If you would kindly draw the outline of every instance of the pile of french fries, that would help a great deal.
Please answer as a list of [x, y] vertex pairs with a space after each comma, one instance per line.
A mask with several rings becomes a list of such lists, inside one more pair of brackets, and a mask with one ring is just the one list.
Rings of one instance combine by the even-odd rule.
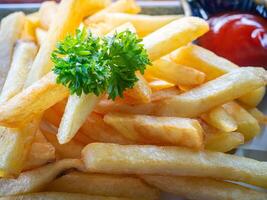
[[[138, 14], [141, 10], [134, 0], [119, 0], [113, 3], [108, 0], [62, 0], [59, 4], [52, 1], [43, 2], [38, 12], [27, 15], [21, 12], [12, 13], [2, 20], [0, 30], [0, 175], [0, 200], [24, 199], [105, 200], [159, 200], [161, 190], [187, 199], [198, 200], [227, 200], [231, 199], [254, 200], [267, 200], [267, 194], [238, 183], [244, 183], [267, 189], [267, 163], [230, 154], [234, 150], [246, 142], [251, 140], [261, 132], [261, 125], [267, 124], [267, 118], [257, 107], [264, 96], [267, 82], [267, 71], [262, 68], [252, 67], [241, 68], [229, 61], [191, 42], [210, 30], [207, 22], [199, 18], [174, 15], [162, 16], [153, 16]], [[73, 34], [78, 27], [85, 27], [91, 32], [99, 36], [110, 35], [127, 30], [134, 32], [140, 37], [152, 63], [143, 75], [136, 71], [138, 81], [134, 87], [124, 92], [124, 98], [118, 98], [114, 101], [108, 100], [106, 95], [98, 97], [90, 94], [80, 96], [70, 95], [68, 89], [56, 83], [56, 76], [51, 70], [53, 66], [50, 57], [57, 43], [69, 34]]]

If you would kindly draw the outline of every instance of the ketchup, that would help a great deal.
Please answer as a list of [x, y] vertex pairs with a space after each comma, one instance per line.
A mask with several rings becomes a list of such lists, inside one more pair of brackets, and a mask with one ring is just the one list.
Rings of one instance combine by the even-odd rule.
[[203, 36], [198, 40], [198, 44], [212, 51], [217, 54], [230, 60], [240, 66], [259, 66], [267, 68], [267, 20], [258, 16], [250, 14], [242, 13], [231, 12], [229, 13], [225, 13], [211, 17], [208, 21], [210, 25], [210, 31]]

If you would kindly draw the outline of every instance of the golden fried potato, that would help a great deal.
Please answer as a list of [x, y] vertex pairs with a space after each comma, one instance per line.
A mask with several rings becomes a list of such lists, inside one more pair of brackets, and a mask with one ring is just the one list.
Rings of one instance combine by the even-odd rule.
[[228, 200], [232, 199], [232, 200], [236, 199], [249, 200], [255, 199], [260, 200], [264, 200], [267, 198], [267, 194], [262, 192], [255, 191], [239, 185], [237, 184], [207, 178], [187, 177], [179, 177], [161, 176], [157, 176], [145, 175], [141, 177], [148, 183], [164, 191], [178, 195], [186, 199], [197, 200]]
[[154, 109], [156, 115], [172, 116], [187, 117], [196, 117], [203, 113], [208, 111], [213, 108], [227, 102], [237, 98], [249, 92], [266, 85], [267, 81], [267, 72], [262, 68], [257, 68], [240, 68], [219, 77], [191, 90], [184, 93], [158, 103]]
[[267, 123], [267, 116], [258, 109], [256, 108], [251, 108], [253, 109], [248, 109], [248, 111], [256, 120], [257, 118], [257, 121], [261, 124], [266, 125]]
[[255, 107], [261, 102], [264, 97], [266, 92], [266, 88], [264, 87], [260, 87], [262, 88], [259, 88], [254, 91], [248, 93], [248, 94], [241, 96], [243, 97], [238, 98], [238, 100], [247, 105], [251, 107]]
[[83, 169], [83, 165], [81, 161], [76, 159], [65, 159], [67, 160], [62, 160], [33, 170], [24, 172], [20, 174], [18, 178], [4, 178], [0, 179], [0, 197], [3, 196], [13, 195], [26, 194], [28, 193], [41, 191], [44, 187], [54, 179], [61, 173], [66, 170], [75, 168], [81, 170]]
[[231, 102], [224, 104], [223, 107], [235, 120], [237, 123], [238, 127], [237, 132], [239, 132], [243, 134], [245, 138], [246, 141], [250, 140], [260, 133], [261, 130], [258, 122], [250, 113], [237, 103], [235, 102]]
[[159, 191], [143, 183], [140, 179], [132, 177], [114, 175], [96, 174], [88, 174], [75, 172], [63, 176], [55, 180], [49, 184], [45, 191], [61, 192], [76, 193], [80, 193], [92, 195], [108, 196], [119, 197], [123, 197], [137, 199], [155, 200], [159, 198]]
[[19, 93], [22, 90], [33, 60], [37, 52], [37, 46], [32, 42], [27, 42], [21, 41], [16, 44], [12, 60], [11, 66], [9, 71], [0, 96], [0, 103], [2, 103], [8, 100], [12, 97]]
[[137, 14], [132, 14], [122, 13], [116, 12], [118, 13], [106, 13], [102, 15], [102, 18], [100, 17], [96, 20], [92, 22], [96, 23], [101, 23], [110, 24], [118, 26], [127, 22], [129, 22], [133, 24], [136, 29], [137, 33], [139, 37], [143, 37], [155, 31], [165, 25], [173, 21], [182, 17], [184, 16], [180, 15], [161, 15], [157, 16]]
[[56, 103], [62, 100], [67, 97], [69, 93], [68, 89], [61, 85], [56, 83], [56, 75], [51, 72], [35, 83], [31, 86], [21, 92], [0, 106], [0, 124], [9, 127], [16, 127], [21, 126], [26, 123], [29, 122], [36, 117], [36, 116], [52, 106]]
[[141, 9], [137, 4], [135, 0], [118, 0], [110, 5], [91, 16], [90, 16], [85, 20], [85, 24], [97, 23], [101, 22], [107, 13], [126, 13], [135, 14], [139, 13]]
[[[226, 59], [217, 55], [214, 53], [206, 49], [196, 45], [189, 44], [189, 45], [180, 48], [172, 53], [171, 57], [176, 63], [188, 66], [196, 69], [203, 72], [207, 75], [207, 80], [211, 80], [231, 71], [236, 69], [238, 66]], [[256, 106], [255, 104], [259, 103], [264, 95], [265, 91], [264, 87], [261, 88], [255, 91], [251, 91], [250, 93], [245, 95], [244, 98], [240, 98], [240, 102], [241, 101], [249, 105]]]
[[150, 75], [177, 85], [197, 85], [202, 84], [205, 80], [206, 75], [204, 73], [192, 68], [177, 64], [171, 60], [170, 61], [169, 56], [165, 56], [153, 62], [151, 66], [148, 66], [145, 72], [145, 76]]
[[0, 91], [1, 91], [7, 75], [9, 71], [10, 66], [13, 53], [13, 50], [16, 42], [20, 36], [21, 33], [26, 19], [25, 15], [21, 12], [15, 12], [2, 19], [0, 29]]
[[40, 23], [41, 28], [48, 30], [51, 24], [56, 18], [58, 8], [58, 4], [54, 1], [46, 1], [42, 3], [39, 9], [39, 13]]
[[185, 17], [174, 21], [166, 25], [152, 33], [143, 38], [143, 44], [147, 50], [150, 60], [153, 61], [173, 51], [178, 48], [191, 42], [208, 31], [209, 29], [208, 23], [199, 18], [193, 17]]
[[43, 45], [41, 44], [45, 42], [45, 39], [47, 35], [47, 31], [44, 30], [40, 28], [37, 28], [35, 31], [37, 43], [39, 46]]
[[80, 158], [81, 156], [81, 152], [84, 146], [78, 142], [74, 140], [72, 140], [68, 143], [63, 145], [59, 144], [55, 133], [50, 132], [46, 130], [42, 129], [42, 131], [48, 141], [52, 144], [56, 151], [56, 155], [61, 159], [73, 158]]
[[231, 115], [227, 113], [225, 109], [222, 107], [217, 107], [213, 109], [209, 111], [209, 112], [202, 115], [201, 116], [202, 119], [210, 125], [222, 131], [229, 132], [236, 131], [238, 127], [237, 123]]
[[46, 140], [46, 139], [39, 130], [36, 134], [30, 150], [28, 154], [27, 153], [27, 158], [24, 164], [23, 170], [27, 170], [42, 166], [43, 165], [56, 160], [55, 151], [55, 149], [53, 145]]
[[224, 180], [239, 181], [267, 188], [267, 162], [262, 162], [247, 158], [217, 152], [205, 151], [198, 151], [187, 148], [177, 147], [167, 147], [147, 145], [142, 146], [138, 145], [124, 145], [97, 143], [92, 143], [85, 147], [82, 152], [82, 157], [87, 170], [88, 172], [125, 174], [143, 174], [162, 175], [185, 176], [207, 177]]
[[17, 175], [20, 173], [24, 166], [27, 158], [28, 152], [30, 151], [32, 142], [33, 142], [35, 134], [37, 130], [37, 123], [38, 119], [25, 125], [24, 127], [11, 129], [3, 127], [0, 127], [0, 170], [4, 171], [6, 175]]
[[159, 117], [143, 115], [136, 115], [115, 113], [111, 113], [104, 116], [104, 121], [113, 127], [120, 133], [125, 137], [133, 141], [138, 143], [149, 144], [160, 144], [169, 145], [184, 146], [196, 149], [199, 149], [203, 147], [203, 131], [198, 121], [194, 119], [181, 118], [169, 117]]

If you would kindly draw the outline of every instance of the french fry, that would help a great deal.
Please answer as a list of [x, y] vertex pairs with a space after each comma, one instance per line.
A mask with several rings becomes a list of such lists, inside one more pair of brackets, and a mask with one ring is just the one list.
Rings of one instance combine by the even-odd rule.
[[[112, 13], [117, 12], [126, 13], [135, 14], [139, 13], [141, 9], [136, 3], [134, 0], [118, 0], [118, 1], [113, 3], [109, 6], [93, 15], [89, 17], [85, 20], [85, 24], [89, 25], [92, 23], [98, 23], [102, 21], [106, 13]], [[121, 25], [120, 23], [119, 25]], [[116, 24], [115, 26], [117, 26]]]
[[220, 130], [225, 132], [229, 132], [236, 131], [238, 127], [237, 123], [233, 118], [232, 116], [227, 113], [223, 107], [217, 107], [205, 114], [201, 115], [201, 118], [210, 125]]
[[95, 113], [92, 113], [87, 119], [86, 121], [81, 128], [80, 131], [91, 138], [95, 141], [109, 143], [127, 144], [131, 144], [132, 142], [126, 138], [124, 137], [112, 127], [105, 123], [103, 119], [103, 116], [100, 115]]
[[101, 100], [97, 106], [96, 104], [95, 112], [103, 115], [111, 112], [115, 112], [133, 114], [143, 114], [148, 115], [154, 113], [156, 113], [155, 108], [155, 103], [142, 104], [138, 105], [130, 105], [114, 102], [113, 102], [110, 100]]
[[[152, 80], [151, 78], [150, 81], [148, 83], [149, 87], [151, 88], [152, 92], [154, 91], [158, 91], [168, 89], [173, 88], [175, 85], [166, 81], [158, 79], [159, 78], [154, 78], [154, 76]], [[147, 81], [147, 77], [145, 77], [146, 79]], [[153, 95], [153, 93], [151, 94]], [[152, 97], [151, 98], [152, 100]]]
[[36, 23], [26, 17], [26, 18], [22, 32], [20, 36], [21, 41], [22, 40], [31, 41], [36, 41], [35, 29], [37, 28], [38, 24], [39, 23]]
[[136, 115], [113, 113], [105, 115], [104, 120], [105, 122], [113, 127], [125, 137], [133, 141], [138, 143], [149, 144], [157, 144], [185, 146], [190, 148], [199, 149], [203, 147], [203, 131], [198, 121], [193, 119], [180, 118], [170, 117], [158, 117], [142, 115]]
[[123, 197], [136, 199], [140, 199], [153, 200], [158, 199], [160, 193], [155, 189], [143, 183], [140, 179], [132, 177], [121, 176], [115, 175], [93, 174], [88, 174], [75, 172], [63, 176], [55, 180], [49, 184], [45, 191], [59, 192], [80, 193], [92, 195], [108, 196], [119, 197]]
[[224, 58], [218, 56], [212, 52], [206, 49], [196, 45], [190, 44], [188, 45], [180, 48], [173, 52], [172, 51], [171, 57], [176, 63], [194, 68], [200, 71], [205, 73], [207, 77], [206, 76], [207, 81], [212, 80], [224, 74], [234, 70], [234, 69], [238, 68], [238, 66]]
[[157, 60], [152, 63], [152, 66], [148, 66], [145, 72], [147, 74], [151, 75], [160, 79], [165, 80], [176, 85], [197, 85], [201, 84], [205, 81], [205, 77], [206, 75], [202, 72], [199, 71], [192, 68], [177, 64], [169, 59], [169, 56], [165, 56]]
[[35, 32], [36, 36], [37, 43], [40, 47], [45, 41], [45, 37], [47, 36], [47, 31], [44, 30], [40, 28], [36, 28]]
[[3, 127], [0, 127], [0, 170], [4, 171], [6, 174], [11, 175], [18, 175], [21, 171], [23, 169], [25, 160], [27, 159], [27, 155], [29, 151], [37, 129], [36, 124], [36, 122], [32, 122], [19, 129], [11, 129]]
[[1, 123], [0, 124], [9, 127], [19, 127], [35, 118], [36, 116], [52, 106], [57, 102], [61, 101], [68, 96], [69, 92], [67, 88], [62, 85], [56, 84], [56, 75], [51, 72], [35, 83], [31, 86], [21, 92], [0, 106], [0, 111], [2, 119], [0, 119]]
[[257, 90], [251, 92], [247, 94], [242, 96], [243, 97], [238, 98], [238, 100], [246, 105], [250, 106], [251, 107], [256, 107], [262, 100], [265, 95], [266, 89], [265, 87], [263, 87], [256, 89]]
[[[238, 66], [226, 59], [219, 56], [208, 50], [203, 48], [196, 45], [189, 44], [188, 46], [185, 46], [173, 52], [171, 56], [174, 61], [180, 64], [188, 66], [196, 69], [203, 72], [207, 75], [207, 80], [211, 80], [231, 71], [235, 70]], [[248, 101], [246, 97], [240, 99], [241, 101], [245, 100], [244, 103], [256, 103], [261, 101], [262, 97], [264, 94], [265, 89], [261, 88], [263, 89], [258, 89], [258, 91], [251, 91], [251, 93], [246, 95], [248, 95], [250, 100], [249, 99]]]
[[203, 113], [208, 111], [213, 108], [222, 104], [228, 102], [256, 89], [266, 85], [267, 81], [267, 73], [264, 69], [260, 68], [252, 68], [240, 68], [219, 77], [189, 91], [158, 103], [153, 110], [154, 110], [156, 115], [172, 116], [187, 117], [196, 117]]
[[205, 149], [212, 151], [221, 152], [227, 152], [231, 150], [235, 149], [239, 146], [243, 144], [244, 144], [244, 138], [243, 134], [236, 132], [216, 132], [218, 133], [210, 134], [206, 135], [205, 140]]
[[107, 13], [102, 15], [102, 20], [100, 16], [95, 22], [96, 23], [116, 24], [116, 26], [118, 26], [127, 22], [129, 22], [133, 24], [136, 29], [137, 33], [139, 37], [143, 37], [155, 31], [165, 25], [173, 21], [182, 17], [184, 16], [174, 15], [165, 15], [157, 16], [143, 15], [139, 14], [139, 15], [134, 14], [120, 13]]
[[2, 103], [8, 100], [17, 94], [23, 89], [26, 78], [30, 68], [30, 66], [36, 54], [37, 50], [37, 46], [32, 42], [25, 42], [22, 41], [18, 42], [15, 48], [10, 69], [8, 73], [7, 77], [0, 96], [0, 103]]
[[82, 157], [87, 170], [91, 172], [104, 173], [129, 174], [142, 174], [163, 175], [184, 176], [207, 177], [224, 180], [239, 181], [267, 188], [267, 162], [262, 162], [247, 158], [217, 152], [205, 151], [196, 151], [191, 149], [179, 147], [167, 147], [131, 145], [103, 144], [105, 143], [92, 143], [85, 147], [82, 152]]
[[267, 123], [267, 116], [258, 109], [256, 108], [251, 108], [253, 109], [249, 109], [248, 111], [256, 120], [257, 118], [257, 121], [261, 124], [266, 125]]
[[64, 144], [70, 141], [75, 135], [81, 126], [85, 121], [88, 115], [93, 109], [94, 107], [98, 102], [100, 98], [93, 94], [88, 94], [90, 95], [84, 95], [80, 97], [79, 97], [75, 95], [69, 97], [68, 102], [66, 106], [65, 112], [61, 121], [58, 132], [57, 137], [60, 144]]
[[144, 36], [143, 42], [144, 46], [147, 50], [150, 60], [153, 61], [158, 59], [163, 56], [188, 43], [191, 42], [208, 31], [209, 29], [207, 22], [199, 18], [191, 17], [186, 17], [174, 21], [166, 25], [145, 37]]
[[75, 168], [79, 170], [83, 170], [83, 165], [81, 161], [76, 159], [65, 159], [67, 160], [62, 160], [33, 170], [24, 172], [20, 174], [18, 178], [15, 179], [11, 178], [4, 178], [0, 179], [0, 197], [3, 196], [23, 194], [40, 191], [49, 183], [54, 179], [61, 173], [66, 170]]
[[[43, 165], [55, 160], [55, 149], [51, 143], [47, 142], [47, 141], [40, 131], [39, 130], [36, 134], [35, 138], [32, 145], [31, 144], [31, 149], [28, 154], [24, 165], [23, 170], [27, 170], [42, 166]], [[40, 140], [40, 135], [43, 137], [44, 141], [37, 141]]]
[[124, 94], [127, 97], [133, 98], [134, 102], [141, 103], [148, 103], [151, 101], [151, 97], [152, 91], [144, 77], [142, 76], [140, 72], [136, 72], [136, 76], [138, 79], [137, 83], [135, 84], [133, 88], [125, 91]]
[[47, 130], [42, 129], [42, 131], [48, 141], [54, 146], [56, 150], [56, 154], [62, 159], [73, 158], [80, 158], [81, 154], [81, 152], [84, 146], [76, 141], [75, 140], [71, 140], [69, 143], [61, 145], [62, 144], [59, 144], [55, 133], [48, 132]]
[[[122, 198], [110, 197], [96, 196], [92, 196], [83, 194], [75, 193], [64, 193], [48, 192], [44, 193], [35, 193], [27, 194], [23, 195], [13, 196], [4, 197], [0, 198], [0, 200], [22, 200], [41, 200], [39, 199], [46, 200], [56, 200], [54, 199], [61, 200], [134, 200], [136, 199]], [[141, 199], [137, 199], [135, 200], [139, 200]]]
[[89, 15], [97, 10], [102, 8], [108, 4], [110, 0], [63, 0], [58, 6], [57, 13], [53, 19], [54, 19], [53, 23], [50, 25], [45, 42], [41, 46], [34, 61], [26, 82], [25, 87], [27, 87], [39, 79], [50, 71], [52, 66], [52, 62], [50, 56], [55, 47], [57, 42], [62, 39], [68, 34], [72, 34], [79, 25], [84, 17]]
[[39, 10], [40, 25], [42, 29], [48, 30], [51, 24], [56, 17], [58, 6], [58, 4], [54, 1], [46, 1], [42, 3]]
[[[97, 103], [98, 103], [101, 97], [97, 96], [94, 94], [89, 94], [85, 95], [81, 95], [83, 96], [79, 97], [76, 95], [71, 95], [68, 99], [68, 101], [59, 128], [57, 136], [58, 139], [60, 144], [64, 144], [70, 141], [75, 135], [92, 111]], [[134, 27], [129, 23], [128, 23], [116, 28], [110, 34], [114, 33], [114, 31], [116, 32], [120, 31], [120, 32], [124, 31], [128, 29], [135, 31]]]
[[151, 100], [152, 102], [159, 101], [173, 97], [180, 94], [181, 92], [180, 90], [175, 87], [169, 87], [171, 88], [164, 89], [157, 91], [153, 92], [151, 98]]
[[234, 102], [230, 102], [223, 105], [224, 109], [234, 118], [237, 123], [238, 127], [237, 131], [243, 134], [245, 138], [246, 141], [250, 140], [254, 137], [259, 134], [261, 130], [258, 122], [252, 115], [238, 104]]
[[263, 200], [267, 198], [267, 194], [262, 192], [255, 191], [239, 185], [237, 184], [205, 178], [189, 177], [179, 177], [161, 176], [157, 176], [145, 175], [141, 177], [148, 183], [162, 190], [173, 194], [178, 195], [183, 198], [194, 200], [213, 200], [211, 199], [222, 200], [237, 199], [248, 200], [255, 199], [259, 200]]
[[25, 15], [21, 12], [15, 12], [2, 19], [0, 29], [0, 91], [1, 91], [7, 75], [10, 67], [14, 47], [17, 40], [19, 38], [23, 28], [25, 20]]

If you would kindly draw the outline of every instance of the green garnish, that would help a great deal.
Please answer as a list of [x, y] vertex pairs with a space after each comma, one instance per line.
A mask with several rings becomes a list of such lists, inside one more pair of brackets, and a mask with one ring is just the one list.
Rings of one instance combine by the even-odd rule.
[[71, 94], [75, 94], [80, 96], [84, 93], [85, 94], [93, 93], [98, 96], [106, 92], [108, 93], [109, 97], [114, 100], [117, 96], [123, 97], [123, 92], [127, 89], [132, 88], [137, 81], [138, 80], [135, 74], [136, 71], [144, 72], [146, 65], [150, 64], [150, 62], [146, 51], [141, 43], [142, 40], [137, 38], [136, 34], [129, 31], [114, 34], [112, 37], [104, 37], [102, 38], [94, 36], [84, 29], [82, 30], [77, 30], [75, 36], [68, 36], [62, 41], [58, 43], [57, 47], [52, 53], [51, 58], [54, 64], [53, 72], [57, 75], [57, 83], [62, 84], [70, 89]]

